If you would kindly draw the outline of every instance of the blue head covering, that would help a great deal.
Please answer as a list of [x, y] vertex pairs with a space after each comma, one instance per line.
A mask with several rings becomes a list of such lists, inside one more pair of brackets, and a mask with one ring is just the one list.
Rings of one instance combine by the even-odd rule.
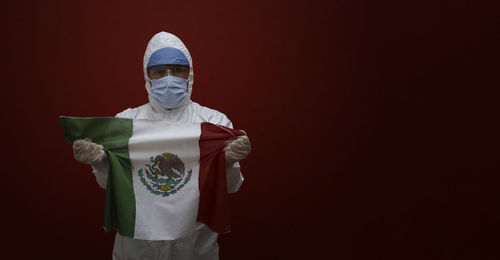
[[189, 66], [189, 62], [185, 55], [178, 49], [170, 47], [166, 47], [166, 48], [159, 49], [152, 53], [152, 54], [148, 62], [147, 67], [148, 68], [160, 65], [180, 65]]

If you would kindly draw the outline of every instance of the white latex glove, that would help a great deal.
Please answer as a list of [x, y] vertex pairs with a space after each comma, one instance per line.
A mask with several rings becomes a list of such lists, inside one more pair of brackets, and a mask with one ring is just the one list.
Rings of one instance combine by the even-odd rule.
[[250, 154], [251, 150], [251, 144], [249, 139], [248, 136], [244, 135], [245, 136], [239, 136], [235, 139], [226, 143], [226, 145], [224, 149], [226, 162], [228, 164], [232, 164], [236, 162], [244, 159]]
[[90, 139], [80, 139], [73, 142], [73, 148], [75, 160], [76, 160], [85, 164], [90, 164], [95, 162], [100, 161], [104, 158], [105, 154], [103, 146], [92, 142]]

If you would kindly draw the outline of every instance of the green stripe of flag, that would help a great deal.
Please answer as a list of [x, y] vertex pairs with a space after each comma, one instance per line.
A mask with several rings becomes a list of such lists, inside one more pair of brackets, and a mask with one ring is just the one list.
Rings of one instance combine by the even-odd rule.
[[108, 175], [106, 196], [104, 229], [108, 231], [112, 228], [118, 229], [122, 235], [133, 237], [135, 224], [135, 200], [132, 177], [132, 170], [128, 147], [128, 143], [133, 131], [133, 120], [113, 117], [105, 118], [89, 118], [67, 117], [60, 117], [60, 121], [65, 139], [71, 144], [78, 139], [90, 138], [94, 142], [103, 145], [105, 151], [108, 157]]

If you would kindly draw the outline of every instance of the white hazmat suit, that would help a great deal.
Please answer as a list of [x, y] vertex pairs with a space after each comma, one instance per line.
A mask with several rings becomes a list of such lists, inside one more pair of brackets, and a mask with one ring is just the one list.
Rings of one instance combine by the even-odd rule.
[[[147, 119], [192, 122], [208, 122], [225, 126], [232, 128], [232, 122], [222, 113], [200, 105], [190, 100], [194, 80], [193, 65], [189, 51], [180, 39], [171, 33], [161, 32], [153, 36], [146, 49], [143, 62], [144, 77], [146, 81], [146, 88], [149, 98], [149, 103], [135, 108], [130, 108], [116, 115], [116, 117], [134, 119]], [[219, 235], [201, 223], [197, 223], [195, 231], [190, 236], [175, 240], [159, 241], [138, 240], [116, 234], [113, 252], [113, 259], [117, 260], [132, 259], [146, 260], [151, 259], [158, 260], [162, 259], [177, 260], [210, 260], [219, 258], [217, 239]], [[147, 64], [153, 52], [164, 47], [172, 47], [181, 50], [189, 61], [190, 67], [188, 89], [188, 95], [179, 107], [169, 110], [162, 108], [151, 94], [151, 88], [147, 71]], [[237, 191], [243, 182], [243, 176], [241, 175], [239, 163], [237, 162], [227, 166], [227, 191], [233, 193]], [[102, 188], [106, 188], [107, 176], [107, 166], [105, 160], [91, 164], [98, 183]]]

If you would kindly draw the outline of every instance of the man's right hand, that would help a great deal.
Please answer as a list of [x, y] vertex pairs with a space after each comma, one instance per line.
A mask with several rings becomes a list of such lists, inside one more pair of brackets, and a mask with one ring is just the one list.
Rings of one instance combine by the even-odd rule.
[[90, 164], [102, 160], [105, 155], [105, 153], [102, 145], [94, 143], [89, 139], [78, 139], [73, 142], [73, 148], [75, 160], [76, 160], [85, 164]]

